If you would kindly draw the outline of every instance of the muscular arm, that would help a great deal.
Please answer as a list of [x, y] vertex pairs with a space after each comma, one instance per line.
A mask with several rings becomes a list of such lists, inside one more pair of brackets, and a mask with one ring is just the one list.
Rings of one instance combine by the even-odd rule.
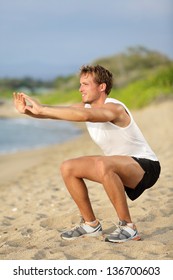
[[113, 121], [115, 118], [115, 113], [105, 107], [95, 108], [85, 108], [72, 106], [68, 107], [61, 106], [59, 107], [53, 107], [43, 106], [41, 109], [40, 114], [43, 116], [47, 116], [48, 118], [52, 118], [62, 120], [72, 121], [81, 122], [102, 122]]
[[42, 105], [28, 96], [22, 93], [18, 95], [22, 98], [24, 103], [25, 101], [24, 113], [33, 117], [40, 118], [48, 118], [52, 119], [72, 121], [81, 122], [107, 122], [109, 121], [115, 123], [121, 120], [123, 116], [123, 114], [122, 107], [118, 105], [111, 103], [103, 104], [102, 106], [93, 108], [85, 108], [83, 103], [70, 106], [52, 106]]

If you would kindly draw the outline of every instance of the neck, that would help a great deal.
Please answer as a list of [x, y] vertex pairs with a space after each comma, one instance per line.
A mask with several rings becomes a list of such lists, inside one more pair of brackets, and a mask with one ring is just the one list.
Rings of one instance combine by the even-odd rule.
[[104, 104], [107, 97], [107, 94], [103, 93], [100, 97], [100, 98], [90, 103], [91, 107], [99, 107], [103, 105]]

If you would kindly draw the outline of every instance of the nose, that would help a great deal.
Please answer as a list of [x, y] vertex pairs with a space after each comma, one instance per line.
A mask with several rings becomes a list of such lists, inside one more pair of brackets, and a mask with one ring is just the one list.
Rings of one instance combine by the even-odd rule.
[[79, 92], [82, 92], [82, 85], [80, 85], [79, 90]]

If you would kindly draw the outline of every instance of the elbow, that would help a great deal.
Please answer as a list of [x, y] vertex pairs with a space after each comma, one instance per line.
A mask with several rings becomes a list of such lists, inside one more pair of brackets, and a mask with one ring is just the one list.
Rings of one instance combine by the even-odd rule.
[[74, 115], [74, 119], [75, 121], [84, 122], [91, 122], [93, 121], [93, 117], [90, 110], [88, 109], [84, 109], [82, 110], [76, 110]]

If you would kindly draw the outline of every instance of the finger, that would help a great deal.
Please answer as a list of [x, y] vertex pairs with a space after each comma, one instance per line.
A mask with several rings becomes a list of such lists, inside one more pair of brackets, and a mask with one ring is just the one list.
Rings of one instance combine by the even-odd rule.
[[27, 110], [33, 113], [34, 115], [33, 107], [32, 106], [26, 105], [25, 108], [25, 112]]
[[14, 99], [17, 99], [17, 93], [15, 92], [13, 92], [13, 95]]
[[16, 100], [20, 100], [20, 94], [19, 93], [15, 93]]
[[21, 100], [25, 105], [26, 103], [25, 98], [22, 96], [21, 99]]
[[35, 102], [34, 100], [27, 95], [23, 94], [21, 95], [24, 100], [30, 102], [32, 104], [36, 103]]
[[22, 93], [18, 93], [18, 96], [21, 101], [23, 100], [23, 96]]
[[19, 101], [19, 98], [17, 93], [15, 91], [13, 94], [14, 101], [17, 102]]
[[28, 95], [22, 92], [19, 94], [24, 97], [30, 97]]
[[20, 96], [26, 99], [29, 99], [30, 97], [24, 93], [22, 93], [24, 92], [20, 93]]

